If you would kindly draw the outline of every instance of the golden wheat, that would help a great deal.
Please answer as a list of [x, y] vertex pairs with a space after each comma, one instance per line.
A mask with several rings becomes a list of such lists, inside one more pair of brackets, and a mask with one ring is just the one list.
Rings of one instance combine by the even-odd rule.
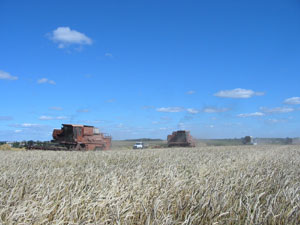
[[246, 146], [244, 147], [208, 147], [168, 149], [115, 151], [99, 152], [68, 152], [34, 151], [13, 152], [0, 150], [0, 224], [139, 224], [198, 224], [300, 224], [300, 146]]

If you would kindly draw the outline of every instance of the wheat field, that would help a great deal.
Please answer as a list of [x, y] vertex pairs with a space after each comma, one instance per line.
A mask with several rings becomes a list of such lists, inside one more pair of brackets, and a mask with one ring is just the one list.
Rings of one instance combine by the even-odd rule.
[[0, 151], [0, 224], [131, 224], [193, 224], [197, 225], [204, 224], [300, 224], [300, 146], [227, 146], [225, 147], [210, 147], [132, 150], [97, 152], [12, 151]]

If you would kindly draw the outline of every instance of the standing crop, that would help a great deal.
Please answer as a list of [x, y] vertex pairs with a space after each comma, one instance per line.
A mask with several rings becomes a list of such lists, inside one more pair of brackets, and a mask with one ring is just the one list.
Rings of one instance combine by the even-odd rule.
[[138, 224], [263, 224], [300, 224], [300, 146], [244, 146], [228, 147], [209, 147], [144, 150], [140, 151], [129, 150], [123, 151], [90, 152], [6, 151], [0, 151], [0, 224]]

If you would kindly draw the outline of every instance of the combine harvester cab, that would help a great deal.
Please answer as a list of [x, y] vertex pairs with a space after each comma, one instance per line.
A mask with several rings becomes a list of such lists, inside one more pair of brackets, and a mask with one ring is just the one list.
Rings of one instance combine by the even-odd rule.
[[195, 147], [195, 143], [189, 131], [181, 130], [173, 132], [170, 136], [169, 134], [167, 138], [168, 143], [168, 147]]
[[53, 134], [53, 143], [57, 144], [67, 150], [106, 150], [110, 149], [111, 145], [111, 136], [107, 135], [103, 133], [100, 133], [99, 129], [92, 126], [82, 125], [67, 124], [63, 124], [61, 129], [54, 129]]

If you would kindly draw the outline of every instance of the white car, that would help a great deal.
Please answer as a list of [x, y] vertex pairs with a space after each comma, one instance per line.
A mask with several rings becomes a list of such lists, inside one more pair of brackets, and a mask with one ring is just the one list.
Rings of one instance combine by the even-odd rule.
[[133, 149], [143, 149], [144, 147], [144, 143], [142, 142], [137, 142], [133, 145]]

